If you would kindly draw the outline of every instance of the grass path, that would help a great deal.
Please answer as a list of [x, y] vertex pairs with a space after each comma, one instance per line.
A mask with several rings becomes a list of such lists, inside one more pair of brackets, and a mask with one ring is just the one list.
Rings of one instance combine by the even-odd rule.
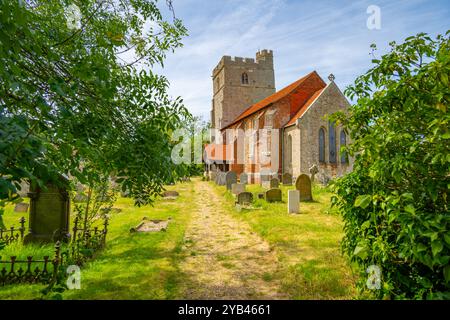
[[186, 230], [184, 250], [189, 254], [181, 263], [180, 270], [185, 276], [183, 298], [192, 299], [279, 299], [288, 297], [280, 292], [280, 284], [270, 276], [278, 269], [278, 263], [276, 253], [271, 250], [269, 244], [258, 235], [252, 231], [248, 224], [235, 218], [224, 209], [227, 205], [225, 199], [217, 194], [210, 184], [196, 180], [195, 182], [196, 191], [192, 200], [198, 204], [198, 208], [191, 213], [191, 223]]

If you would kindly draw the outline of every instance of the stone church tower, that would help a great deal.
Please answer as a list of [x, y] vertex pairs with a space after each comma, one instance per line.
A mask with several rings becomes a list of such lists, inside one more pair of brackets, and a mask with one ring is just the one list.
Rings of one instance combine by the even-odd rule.
[[275, 85], [273, 59], [273, 54], [272, 50], [262, 50], [256, 53], [256, 60], [252, 58], [247, 58], [223, 56], [218, 64], [214, 69], [212, 74], [213, 84], [213, 93], [211, 117], [211, 126], [215, 129], [221, 129], [225, 127], [229, 124], [246, 109], [251, 105], [267, 97], [275, 92]]

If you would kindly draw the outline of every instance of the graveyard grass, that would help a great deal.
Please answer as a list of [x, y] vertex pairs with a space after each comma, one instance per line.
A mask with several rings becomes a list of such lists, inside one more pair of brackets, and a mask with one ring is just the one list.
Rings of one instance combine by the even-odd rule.
[[[123, 211], [112, 214], [106, 248], [94, 259], [82, 267], [81, 290], [69, 290], [64, 293], [64, 299], [175, 299], [181, 297], [184, 278], [179, 269], [180, 264], [189, 252], [183, 250], [185, 229], [190, 220], [190, 214], [199, 204], [194, 201], [196, 186], [200, 183], [209, 183], [213, 192], [225, 198], [226, 212], [244, 223], [248, 223], [254, 231], [270, 244], [277, 255], [279, 265], [277, 273], [268, 273], [264, 275], [264, 281], [277, 280], [281, 285], [280, 289], [292, 299], [350, 299], [357, 296], [354, 284], [355, 278], [350, 268], [340, 253], [339, 242], [342, 237], [342, 222], [336, 214], [329, 212], [330, 194], [327, 190], [315, 185], [313, 191], [314, 202], [300, 203], [301, 214], [287, 214], [287, 190], [295, 188], [282, 186], [283, 196], [283, 203], [267, 203], [263, 200], [256, 199], [254, 203], [255, 209], [238, 211], [234, 206], [234, 197], [221, 186], [194, 178], [193, 182], [178, 184], [167, 189], [180, 191], [180, 197], [174, 201], [158, 199], [154, 206], [134, 207], [131, 199], [119, 198], [115, 206]], [[0, 287], [0, 299], [31, 299], [38, 298], [41, 285], [16, 285]], [[166, 232], [129, 234], [129, 229], [137, 225], [144, 216], [155, 219], [164, 219], [173, 218]], [[0, 256], [7, 257], [12, 253], [25, 257], [27, 255], [43, 256], [47, 254], [52, 256], [52, 245], [42, 247], [17, 245], [0, 251]], [[17, 225], [21, 214], [12, 212], [12, 208], [8, 208], [4, 218], [6, 226]], [[246, 190], [255, 193], [264, 191], [259, 185], [249, 185]]]

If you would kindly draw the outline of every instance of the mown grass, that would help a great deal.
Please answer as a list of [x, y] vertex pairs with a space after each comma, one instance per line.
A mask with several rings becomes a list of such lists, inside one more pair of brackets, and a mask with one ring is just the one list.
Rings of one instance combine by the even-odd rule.
[[[194, 192], [192, 183], [184, 183], [176, 186], [176, 190], [180, 192], [180, 197], [175, 200], [168, 200], [158, 199], [154, 206], [134, 207], [132, 199], [124, 198], [119, 198], [114, 207], [122, 209], [121, 212], [112, 214], [110, 222], [106, 248], [93, 260], [85, 264], [81, 269], [81, 290], [69, 290], [63, 293], [63, 299], [171, 299], [178, 295], [178, 283], [182, 280], [178, 271], [178, 260], [183, 258], [180, 253], [183, 242], [185, 228], [189, 221], [193, 203], [189, 202], [190, 195]], [[44, 287], [41, 285], [11, 285], [0, 288], [0, 299], [34, 299], [40, 296], [39, 291]], [[166, 231], [153, 233], [130, 233], [130, 228], [134, 227], [141, 221], [144, 216], [154, 219], [165, 219], [172, 218]], [[24, 256], [28, 254], [39, 257], [53, 249], [52, 244], [44, 247], [15, 245], [0, 251], [0, 255], [13, 254], [19, 256]], [[17, 220], [18, 213], [12, 213], [13, 208], [8, 208], [4, 218], [5, 226]], [[167, 187], [168, 191], [174, 187]]]
[[260, 185], [248, 185], [246, 189], [254, 194], [254, 209], [237, 211], [234, 205], [235, 200], [232, 194], [226, 191], [225, 187], [217, 186], [211, 182], [217, 192], [226, 198], [228, 202], [228, 210], [232, 215], [249, 223], [255, 232], [267, 240], [277, 253], [280, 264], [280, 270], [274, 274], [265, 274], [265, 280], [276, 278], [282, 283], [282, 290], [289, 294], [292, 299], [350, 299], [356, 297], [355, 278], [350, 267], [340, 253], [339, 242], [342, 238], [342, 221], [330, 208], [330, 199], [331, 195], [326, 189], [316, 185], [313, 188], [313, 201], [300, 203], [300, 214], [287, 214], [287, 191], [296, 188], [292, 186], [281, 186], [284, 201], [280, 203], [269, 203], [256, 197], [257, 193], [265, 191]]

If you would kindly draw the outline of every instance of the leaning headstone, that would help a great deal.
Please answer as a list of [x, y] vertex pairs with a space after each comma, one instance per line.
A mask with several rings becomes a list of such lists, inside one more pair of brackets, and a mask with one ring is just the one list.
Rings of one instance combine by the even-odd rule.
[[299, 213], [300, 197], [300, 192], [297, 190], [288, 190], [288, 213]]
[[300, 201], [312, 201], [311, 181], [308, 175], [304, 174], [300, 174], [302, 175], [298, 176], [295, 185], [297, 190], [299, 190], [300, 194]]
[[29, 232], [24, 239], [24, 243], [37, 242], [48, 242], [62, 240], [66, 240], [69, 238], [70, 198], [67, 190], [69, 183], [68, 179], [61, 175], [57, 181], [46, 183], [46, 188], [32, 187], [27, 195], [30, 199]]
[[243, 184], [248, 184], [248, 175], [245, 173], [241, 173], [239, 177], [240, 183]]
[[281, 189], [279, 189], [273, 188], [275, 189], [271, 189], [265, 192], [265, 198], [267, 202], [271, 202], [282, 201], [282, 194]]
[[279, 182], [278, 178], [272, 178], [270, 181], [270, 189], [277, 188], [279, 187]]
[[237, 177], [236, 173], [232, 171], [228, 171], [225, 175], [225, 181], [227, 190], [231, 190], [231, 188], [232, 184], [237, 183]]
[[249, 205], [252, 203], [253, 199], [253, 194], [250, 192], [242, 192], [238, 194], [236, 203], [242, 205]]
[[282, 181], [283, 185], [292, 185], [292, 175], [289, 173], [284, 173], [282, 176]]
[[241, 193], [246, 191], [246, 185], [241, 183], [233, 183], [231, 187], [231, 190], [232, 194], [237, 195]]
[[309, 171], [311, 175], [311, 182], [314, 182], [315, 178], [315, 176], [319, 171], [317, 165], [314, 164], [314, 165], [310, 167]]
[[14, 212], [27, 212], [28, 210], [29, 204], [22, 202], [15, 204]]

